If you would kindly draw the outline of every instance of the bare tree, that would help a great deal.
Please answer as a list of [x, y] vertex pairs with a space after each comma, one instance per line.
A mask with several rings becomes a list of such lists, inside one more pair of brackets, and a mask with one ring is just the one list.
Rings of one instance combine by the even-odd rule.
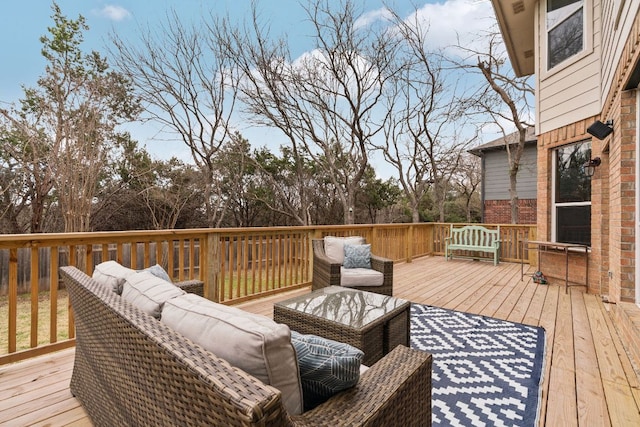
[[166, 162], [154, 162], [153, 169], [154, 183], [143, 187], [139, 194], [142, 200], [148, 209], [150, 219], [155, 229], [159, 230], [174, 229], [181, 215], [201, 190], [199, 184], [201, 175], [196, 172], [191, 166], [187, 165], [175, 158], [173, 158]]
[[220, 225], [224, 215], [225, 199], [221, 193], [221, 179], [216, 169], [216, 155], [231, 133], [230, 121], [236, 102], [237, 75], [225, 46], [217, 37], [219, 32], [210, 30], [216, 25], [204, 21], [199, 25], [187, 26], [180, 22], [177, 13], [172, 13], [156, 32], [141, 30], [140, 43], [131, 43], [114, 34], [111, 38], [114, 45], [113, 52], [117, 67], [134, 82], [138, 94], [146, 106], [147, 117], [162, 125], [164, 133], [171, 134], [186, 144], [196, 165], [202, 172], [205, 179], [203, 186], [208, 225], [212, 227]]
[[[530, 77], [517, 77], [507, 63], [506, 53], [499, 31], [494, 31], [486, 34], [487, 46], [484, 51], [475, 50], [467, 47], [457, 46], [467, 55], [458, 66], [471, 72], [480, 72], [486, 82], [469, 95], [464, 102], [470, 111], [475, 111], [482, 117], [481, 126], [490, 123], [499, 127], [505, 140], [505, 147], [509, 164], [511, 223], [518, 223], [518, 208], [517, 175], [520, 168], [522, 154], [524, 150], [528, 128], [532, 126], [531, 104], [534, 94], [534, 88], [530, 85]], [[518, 137], [515, 144], [507, 136], [511, 133], [511, 129], [504, 129], [507, 122], [509, 127], [515, 126]]]
[[[452, 182], [454, 188], [459, 198], [464, 204], [467, 222], [473, 222], [473, 213], [474, 203], [479, 205], [479, 187], [481, 183], [481, 167], [479, 158], [470, 154], [464, 154], [461, 159], [458, 171], [454, 176]], [[474, 206], [477, 208], [480, 206]]]
[[385, 37], [385, 33], [357, 24], [358, 12], [353, 2], [349, 0], [333, 3], [327, 0], [316, 0], [305, 9], [314, 32], [315, 49], [293, 62], [285, 40], [270, 41], [267, 29], [261, 25], [255, 5], [251, 22], [243, 31], [226, 26], [218, 26], [225, 34], [223, 38], [229, 41], [227, 48], [244, 74], [241, 89], [242, 100], [255, 123], [278, 128], [288, 139], [296, 163], [300, 203], [291, 214], [302, 224], [309, 223], [310, 196], [306, 192], [305, 156], [309, 156], [333, 183], [343, 208], [345, 223], [353, 223], [353, 211], [358, 183], [363, 179], [368, 163], [368, 154], [373, 138], [381, 132], [387, 116], [385, 111], [378, 111], [386, 83], [396, 72], [391, 56], [397, 41]]
[[394, 37], [399, 41], [396, 51], [397, 68], [402, 71], [396, 74], [388, 86], [387, 96], [390, 114], [385, 131], [385, 141], [376, 148], [383, 153], [385, 160], [397, 170], [400, 184], [408, 201], [413, 222], [419, 222], [421, 201], [431, 189], [438, 211], [439, 220], [444, 222], [446, 194], [449, 190], [451, 176], [456, 173], [460, 156], [471, 137], [464, 138], [459, 130], [462, 116], [458, 105], [454, 102], [457, 90], [455, 78], [448, 73], [442, 52], [428, 50], [428, 28], [414, 15], [413, 20], [406, 20], [392, 13], [393, 31], [389, 31], [389, 37]]

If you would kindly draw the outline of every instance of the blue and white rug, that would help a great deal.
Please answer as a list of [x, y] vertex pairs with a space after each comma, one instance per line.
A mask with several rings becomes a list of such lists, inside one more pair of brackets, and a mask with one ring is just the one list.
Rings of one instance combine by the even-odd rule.
[[433, 353], [432, 394], [432, 426], [537, 426], [538, 422], [545, 344], [545, 329], [506, 321], [418, 304], [411, 304], [411, 347]]

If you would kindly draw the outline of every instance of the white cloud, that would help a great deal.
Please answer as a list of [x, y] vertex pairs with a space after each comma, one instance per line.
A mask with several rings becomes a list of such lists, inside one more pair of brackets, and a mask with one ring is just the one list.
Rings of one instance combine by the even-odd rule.
[[392, 19], [392, 13], [386, 8], [382, 8], [365, 13], [361, 16], [355, 21], [354, 26], [355, 28], [359, 28], [368, 26], [377, 21], [386, 21]]
[[443, 3], [426, 4], [416, 12], [415, 16], [408, 18], [413, 22], [420, 22], [429, 27], [428, 38], [432, 48], [445, 48], [459, 44], [471, 49], [483, 41], [481, 35], [491, 29], [495, 22], [495, 15], [489, 0], [449, 0]]
[[126, 9], [120, 6], [114, 5], [105, 5], [99, 12], [100, 15], [114, 21], [121, 21], [124, 19], [131, 17], [131, 13]]
[[[453, 47], [459, 45], [471, 50], [480, 51], [487, 48], [487, 39], [483, 36], [489, 32], [497, 30], [495, 15], [490, 0], [448, 0], [436, 3], [426, 3], [404, 19], [409, 25], [418, 25], [427, 31], [427, 41], [429, 49], [440, 49], [447, 50], [453, 55], [456, 51]], [[386, 8], [381, 8], [365, 13], [356, 20], [356, 28], [380, 24], [385, 25], [393, 21], [392, 13]], [[392, 34], [394, 29], [390, 28]]]

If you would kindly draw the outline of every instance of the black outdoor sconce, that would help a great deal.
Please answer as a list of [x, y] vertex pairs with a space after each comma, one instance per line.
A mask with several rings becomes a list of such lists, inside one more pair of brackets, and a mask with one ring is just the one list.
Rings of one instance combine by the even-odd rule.
[[604, 123], [598, 120], [597, 119], [587, 130], [587, 132], [595, 137], [601, 141], [613, 132], [613, 120], [608, 120]]
[[600, 166], [601, 162], [601, 158], [600, 157], [596, 157], [592, 159], [591, 159], [583, 165], [583, 170], [585, 175], [590, 178], [594, 175], [596, 167]]

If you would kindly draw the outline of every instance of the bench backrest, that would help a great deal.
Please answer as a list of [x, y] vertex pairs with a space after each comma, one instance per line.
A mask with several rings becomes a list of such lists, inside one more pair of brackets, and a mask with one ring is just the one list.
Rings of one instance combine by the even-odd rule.
[[142, 311], [74, 267], [61, 267], [60, 272], [69, 292], [75, 316], [76, 332], [76, 347], [75, 364], [71, 382], [71, 391], [80, 401], [95, 425], [209, 425], [242, 426], [265, 425], [268, 421], [279, 426], [290, 425], [279, 391], [267, 385], [202, 348]]
[[492, 247], [500, 243], [499, 229], [495, 230], [490, 230], [485, 227], [476, 225], [468, 225], [460, 228], [454, 228], [452, 227], [450, 231], [451, 243], [455, 245], [462, 245], [480, 247]]

